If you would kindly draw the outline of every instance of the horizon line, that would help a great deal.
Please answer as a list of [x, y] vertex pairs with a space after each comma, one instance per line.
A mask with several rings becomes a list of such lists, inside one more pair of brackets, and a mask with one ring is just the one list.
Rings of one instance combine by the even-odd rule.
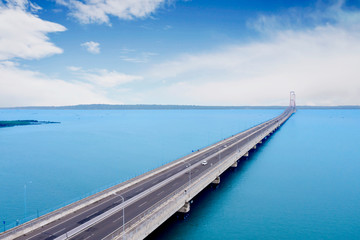
[[[204, 108], [208, 109], [225, 108], [283, 108], [289, 105], [203, 105], [169, 104], [77, 104], [75, 105], [48, 106], [26, 106], [4, 107], [0, 107], [0, 109], [65, 109], [100, 109], [108, 110], [113, 109], [143, 109], [141, 108], [148, 109], [164, 109], [168, 108], [181, 109], [196, 109], [194, 108], [200, 109]], [[299, 105], [295, 108], [336, 108], [359, 109], [360, 105]]]

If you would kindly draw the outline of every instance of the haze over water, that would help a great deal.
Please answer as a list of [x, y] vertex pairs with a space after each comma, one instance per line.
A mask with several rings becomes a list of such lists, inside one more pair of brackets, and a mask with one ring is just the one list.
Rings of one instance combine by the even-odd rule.
[[[0, 110], [0, 120], [30, 119], [62, 122], [57, 124], [4, 128], [0, 129], [0, 220], [11, 224], [25, 216], [36, 216], [37, 211], [42, 212], [76, 199], [115, 183], [128, 179], [241, 131], [278, 115], [283, 110], [228, 110], [92, 111]], [[171, 222], [150, 237], [158, 239], [261, 239], [360, 239], [360, 228], [358, 222], [360, 214], [360, 152], [358, 145], [360, 110], [299, 110], [276, 133], [235, 170], [228, 172], [216, 190], [208, 190], [196, 199], [186, 220]]]

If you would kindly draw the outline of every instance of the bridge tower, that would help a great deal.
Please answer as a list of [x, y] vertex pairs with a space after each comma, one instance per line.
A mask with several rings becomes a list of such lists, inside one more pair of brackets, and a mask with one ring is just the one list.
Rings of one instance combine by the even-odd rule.
[[294, 112], [296, 108], [296, 100], [295, 102], [296, 96], [294, 91], [291, 91], [290, 94], [290, 107], [293, 107], [294, 108]]

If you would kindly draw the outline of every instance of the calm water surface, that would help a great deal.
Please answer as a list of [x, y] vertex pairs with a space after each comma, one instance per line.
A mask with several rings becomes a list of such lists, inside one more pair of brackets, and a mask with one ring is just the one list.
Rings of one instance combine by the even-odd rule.
[[[62, 122], [57, 124], [0, 128], [0, 221], [13, 224], [25, 216], [30, 218], [84, 196], [112, 184], [126, 180], [168, 162], [278, 115], [283, 110], [228, 110], [90, 111], [0, 110], [0, 120], [30, 119]], [[150, 236], [155, 239], [360, 239], [360, 175], [359, 125], [360, 119], [360, 110], [299, 110], [285, 125], [235, 170], [226, 173], [217, 189], [209, 189], [196, 198], [189, 215], [186, 219], [170, 222]]]
[[360, 126], [360, 110], [300, 110], [290, 119], [266, 142], [234, 171], [229, 171], [217, 189], [207, 191], [195, 200], [190, 214], [186, 220], [167, 225], [151, 235], [151, 239], [360, 239], [360, 150], [359, 146]]

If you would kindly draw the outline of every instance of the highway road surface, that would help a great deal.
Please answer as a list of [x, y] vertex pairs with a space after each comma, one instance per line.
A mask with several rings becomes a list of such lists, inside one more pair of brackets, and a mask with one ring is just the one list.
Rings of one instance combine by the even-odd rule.
[[[215, 165], [220, 164], [223, 159], [237, 151], [241, 150], [243, 146], [267, 129], [278, 123], [282, 119], [287, 117], [292, 114], [292, 109], [288, 108], [284, 113], [277, 117], [231, 137], [206, 148], [193, 153], [186, 157], [182, 158], [180, 163], [132, 186], [127, 189], [117, 192], [99, 201], [70, 214], [58, 220], [15, 239], [18, 240], [41, 240], [64, 239], [73, 229], [80, 229], [75, 235], [71, 235], [70, 239], [83, 240], [98, 240], [107, 236], [117, 229], [122, 227], [141, 214], [152, 208], [157, 203], [180, 188], [185, 186], [203, 174]], [[107, 217], [92, 223], [95, 220], [102, 217], [105, 213], [109, 213]], [[201, 164], [205, 159], [208, 164]]]

